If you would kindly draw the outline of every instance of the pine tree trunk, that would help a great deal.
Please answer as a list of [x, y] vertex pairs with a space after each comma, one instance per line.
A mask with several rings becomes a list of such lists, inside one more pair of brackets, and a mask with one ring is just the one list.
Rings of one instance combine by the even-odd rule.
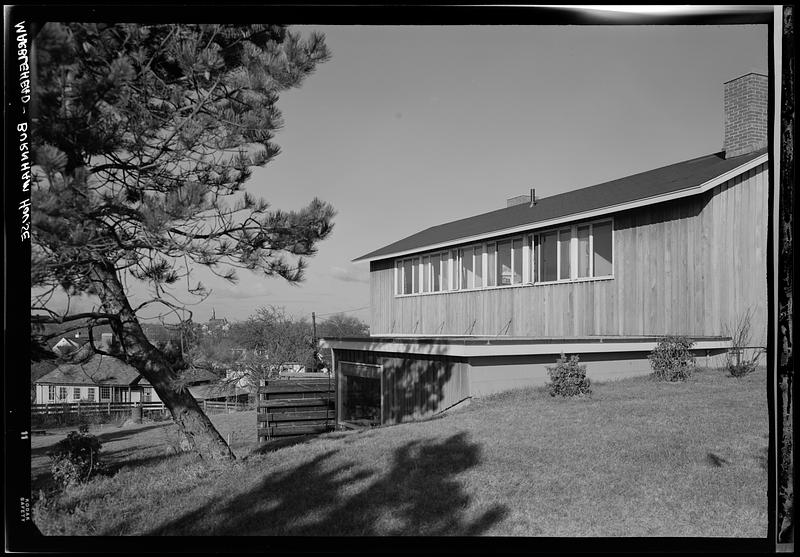
[[126, 362], [140, 372], [143, 377], [149, 381], [162, 401], [170, 411], [175, 422], [190, 445], [201, 457], [212, 460], [234, 460], [235, 456], [188, 390], [179, 388], [177, 380], [178, 376], [169, 364], [163, 354], [148, 341], [129, 303], [114, 266], [107, 262], [94, 264], [91, 276], [105, 312], [118, 316], [119, 321], [110, 323], [122, 347]]

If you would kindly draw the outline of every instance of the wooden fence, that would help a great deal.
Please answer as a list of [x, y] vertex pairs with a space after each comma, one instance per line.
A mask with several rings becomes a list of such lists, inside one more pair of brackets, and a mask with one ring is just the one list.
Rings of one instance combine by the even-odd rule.
[[[146, 402], [142, 403], [132, 402], [97, 402], [93, 403], [83, 402], [77, 403], [65, 403], [37, 404], [31, 405], [31, 417], [50, 416], [60, 416], [64, 417], [97, 414], [117, 415], [130, 414], [134, 407], [141, 407], [143, 415], [154, 412], [167, 413], [168, 410], [163, 402]], [[253, 407], [247, 403], [220, 401], [204, 401], [197, 401], [205, 413], [225, 413], [247, 409]]]
[[258, 439], [261, 442], [276, 438], [320, 433], [333, 430], [335, 426], [335, 383], [332, 377], [324, 378], [301, 379], [299, 378], [262, 381], [257, 393], [257, 417]]

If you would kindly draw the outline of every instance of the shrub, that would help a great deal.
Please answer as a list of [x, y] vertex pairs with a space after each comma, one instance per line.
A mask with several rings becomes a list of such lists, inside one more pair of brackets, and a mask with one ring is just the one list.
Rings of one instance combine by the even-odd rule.
[[67, 438], [57, 443], [52, 451], [48, 453], [51, 459], [51, 470], [54, 480], [63, 487], [86, 481], [103, 469], [99, 456], [101, 444], [97, 437], [88, 433], [88, 426], [80, 426], [80, 431], [73, 431], [68, 434]]
[[743, 314], [739, 314], [729, 323], [723, 326], [723, 333], [731, 337], [731, 348], [726, 355], [725, 368], [733, 377], [742, 377], [751, 373], [756, 369], [759, 356], [759, 350], [754, 350], [750, 358], [745, 358], [745, 350], [750, 347], [751, 333], [752, 308], [747, 308]]
[[561, 357], [557, 360], [556, 365], [547, 368], [551, 381], [547, 386], [551, 396], [555, 396], [570, 397], [591, 394], [590, 380], [586, 376], [586, 365], [580, 365], [578, 355], [573, 355], [568, 360], [562, 352]]
[[648, 357], [652, 370], [652, 375], [658, 379], [673, 382], [686, 380], [691, 374], [694, 368], [694, 358], [689, 350], [693, 344], [686, 336], [667, 336], [662, 338]]
[[734, 359], [729, 353], [726, 363], [726, 368], [732, 377], [742, 377], [751, 373], [757, 368], [755, 360], [744, 360], [737, 362]]

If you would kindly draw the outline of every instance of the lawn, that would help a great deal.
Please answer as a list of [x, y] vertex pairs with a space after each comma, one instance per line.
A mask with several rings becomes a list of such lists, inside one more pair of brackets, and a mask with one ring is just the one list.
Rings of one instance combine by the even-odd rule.
[[[669, 384], [638, 378], [596, 385], [592, 398], [581, 400], [552, 399], [541, 389], [518, 390], [473, 401], [470, 406], [435, 419], [358, 432], [333, 432], [284, 447], [256, 447], [254, 413], [211, 416], [225, 438], [230, 431], [238, 462], [213, 466], [169, 449], [172, 425], [145, 426], [127, 435], [127, 448], [113, 447], [114, 438], [103, 443], [114, 472], [61, 494], [51, 494], [35, 506], [34, 520], [43, 533], [53, 535], [345, 535], [636, 536], [765, 537], [767, 530], [767, 454], [768, 432], [765, 370], [737, 380], [716, 371], [701, 371], [685, 383]], [[41, 465], [34, 482], [45, 483]]]

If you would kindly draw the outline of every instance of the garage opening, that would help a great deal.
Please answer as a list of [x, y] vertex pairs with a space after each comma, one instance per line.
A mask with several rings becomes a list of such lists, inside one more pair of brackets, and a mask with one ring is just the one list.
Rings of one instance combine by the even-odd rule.
[[359, 427], [380, 425], [382, 421], [382, 366], [349, 362], [339, 362], [340, 384], [339, 382], [340, 393], [339, 422], [345, 425], [351, 424]]

